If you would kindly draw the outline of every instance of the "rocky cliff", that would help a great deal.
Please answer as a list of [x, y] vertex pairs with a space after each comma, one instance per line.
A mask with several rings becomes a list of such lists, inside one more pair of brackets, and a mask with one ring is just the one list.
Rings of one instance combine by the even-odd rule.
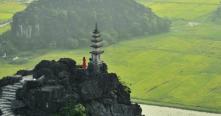
[[[9, 110], [13, 112], [15, 115], [28, 116], [94, 116], [141, 116], [142, 111], [139, 105], [131, 103], [130, 98], [130, 89], [121, 83], [120, 82], [116, 74], [107, 72], [107, 68], [105, 64], [103, 64], [105, 68], [103, 68], [102, 72], [98, 74], [91, 74], [87, 72], [89, 71], [83, 69], [79, 66], [77, 66], [74, 60], [65, 58], [58, 61], [42, 61], [37, 65], [35, 67], [33, 71], [20, 71], [16, 74], [21, 76], [19, 79], [10, 77], [4, 79], [0, 81], [1, 92], [0, 97], [0, 102], [8, 98], [1, 97], [5, 95], [3, 94], [10, 93], [5, 91], [6, 85], [14, 84], [19, 82], [28, 76], [34, 77], [32, 78], [34, 79], [28, 80], [23, 83], [21, 88], [16, 89], [15, 99], [11, 99], [12, 102], [6, 104], [10, 104], [11, 108], [5, 108], [5, 106], [9, 107], [9, 105], [2, 104], [0, 107], [0, 113], [10, 113]], [[13, 88], [8, 86], [7, 88]]]
[[103, 38], [105, 38], [105, 43], [108, 44], [115, 43], [120, 40], [128, 39], [139, 36], [156, 34], [168, 31], [171, 23], [167, 20], [159, 17], [152, 12], [151, 9], [145, 7], [137, 3], [133, 0], [38, 0], [40, 1], [33, 2], [25, 11], [18, 13], [13, 17], [12, 30], [5, 38], [10, 39], [14, 46], [18, 46], [18, 49], [26, 50], [48, 48], [76, 48], [81, 47], [88, 44], [90, 34], [89, 33], [94, 27], [95, 22], [98, 22], [103, 34]]

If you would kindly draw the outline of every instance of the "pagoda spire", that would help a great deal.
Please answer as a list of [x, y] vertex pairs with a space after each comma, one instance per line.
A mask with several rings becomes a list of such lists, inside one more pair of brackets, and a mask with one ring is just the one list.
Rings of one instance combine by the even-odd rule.
[[96, 22], [95, 27], [94, 33], [95, 31], [95, 33], [98, 32], [99, 34], [98, 28], [98, 24]]
[[102, 49], [103, 45], [103, 39], [101, 37], [100, 33], [98, 29], [98, 25], [96, 22], [95, 28], [93, 32], [93, 33], [91, 41], [91, 50], [90, 55], [91, 53], [90, 64], [94, 65], [93, 66], [93, 72], [95, 73], [99, 73], [102, 66], [103, 62], [101, 59], [101, 54], [105, 53], [104, 52]]

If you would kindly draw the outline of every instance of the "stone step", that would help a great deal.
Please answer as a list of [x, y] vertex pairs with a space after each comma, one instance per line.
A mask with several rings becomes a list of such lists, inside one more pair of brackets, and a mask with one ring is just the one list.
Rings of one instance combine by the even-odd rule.
[[2, 108], [2, 110], [1, 108], [2, 112], [9, 111], [11, 111], [11, 108]]
[[3, 90], [2, 95], [6, 94], [11, 95], [15, 95], [16, 93], [16, 92], [4, 91]]
[[7, 94], [11, 94], [9, 95], [16, 94], [16, 92], [14, 91], [2, 91], [2, 95]]
[[1, 109], [1, 111], [4, 113], [13, 111], [9, 108], [5, 109]]
[[7, 88], [2, 88], [2, 91], [7, 91], [16, 92], [17, 89]]
[[4, 99], [8, 100], [8, 98], [11, 99], [15, 99], [16, 98], [15, 94], [11, 95], [12, 94], [4, 94], [2, 97], [2, 99]]
[[[1, 92], [4, 93], [2, 92], [6, 93], [16, 93], [16, 91], [14, 90], [5, 90], [3, 91]], [[4, 95], [3, 93], [2, 95]]]
[[7, 111], [11, 111], [11, 109], [9, 108], [1, 108], [1, 110], [2, 112]]
[[0, 106], [3, 104], [11, 104], [11, 102], [9, 101], [1, 101], [0, 103], [1, 105]]
[[0, 101], [0, 108], [2, 104], [10, 104], [12, 102], [8, 101]]
[[0, 102], [3, 101], [7, 101], [7, 100], [0, 98]]
[[11, 104], [1, 104], [0, 108], [1, 107], [2, 108], [11, 108]]
[[16, 115], [10, 113], [6, 115], [1, 115], [4, 116], [14, 116]]
[[[0, 108], [3, 113], [3, 110], [10, 109], [12, 108]], [[1, 115], [0, 114], [0, 116], [1, 116]]]
[[15, 99], [17, 98], [14, 96], [13, 97], [9, 96], [4, 96], [1, 98], [5, 100], [3, 101], [10, 101], [10, 102]]
[[1, 97], [3, 97], [6, 98], [4, 97], [14, 98], [15, 100], [16, 96], [15, 95], [5, 94]]
[[3, 114], [7, 112], [11, 112], [13, 110], [10, 108], [2, 108], [1, 110]]
[[5, 99], [5, 97], [2, 97], [0, 100], [0, 102], [8, 101], [9, 100]]
[[[16, 93], [16, 90], [5, 90], [3, 91], [1, 92], [3, 93]], [[2, 93], [2, 95], [3, 95], [3, 94]]]
[[12, 93], [16, 92], [17, 89], [12, 89], [6, 88], [2, 88], [2, 92], [6, 91], [7, 92], [14, 92]]
[[4, 97], [15, 97], [17, 95], [15, 94], [3, 94], [1, 98], [4, 99], [6, 98]]
[[12, 102], [10, 101], [4, 101], [6, 102], [1, 102], [0, 106], [5, 107], [3, 106], [11, 105]]
[[11, 103], [9, 104], [1, 104], [0, 109], [7, 108], [11, 108]]
[[18, 82], [20, 83], [16, 83], [12, 85], [14, 86], [18, 86], [19, 84], [19, 86], [24, 84], [22, 83]]
[[23, 85], [23, 83], [19, 82], [14, 84], [13, 83], [13, 87], [15, 85]]
[[12, 111], [12, 109], [10, 108], [3, 108], [0, 110], [4, 113], [3, 114], [6, 112]]
[[1, 115], [4, 116], [16, 116], [13, 114], [8, 114], [6, 115]]
[[15, 115], [11, 112], [6, 112], [8, 113], [3, 113], [3, 115], [1, 116], [13, 116]]
[[22, 88], [23, 84], [21, 83], [16, 83], [13, 85], [9, 85], [2, 88], [2, 96], [0, 98], [0, 108], [2, 112], [2, 116], [15, 116], [12, 111], [11, 106], [12, 108], [11, 104], [12, 106], [12, 101], [16, 99], [16, 90], [20, 88]]
[[14, 86], [12, 85], [8, 86], [6, 86], [2, 88], [9, 89], [18, 89]]
[[14, 100], [16, 99], [12, 97], [8, 97], [4, 96], [3, 98], [2, 96], [2, 99], [9, 100]]
[[8, 112], [12, 110], [9, 108], [2, 108], [1, 111], [4, 112]]
[[16, 83], [11, 86], [20, 86], [24, 84], [21, 83]]
[[12, 103], [11, 101], [7, 102], [2, 102], [2, 104], [0, 106], [2, 108], [6, 107], [5, 108], [11, 107]]
[[22, 88], [24, 86], [22, 85], [13, 85], [13, 87], [15, 87], [17, 89]]

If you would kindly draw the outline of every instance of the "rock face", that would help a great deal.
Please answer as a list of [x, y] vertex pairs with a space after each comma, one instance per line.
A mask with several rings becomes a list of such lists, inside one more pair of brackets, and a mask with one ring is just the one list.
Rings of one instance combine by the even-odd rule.
[[118, 41], [123, 39], [127, 39], [139, 36], [156, 34], [168, 31], [171, 23], [167, 20], [159, 17], [152, 12], [151, 9], [145, 7], [137, 3], [133, 0], [53, 0], [53, 2], [50, 0], [38, 0], [38, 1], [31, 3], [25, 11], [16, 14], [13, 18], [11, 37], [7, 36], [13, 42], [14, 46], [18, 46], [18, 49], [26, 50], [48, 48], [76, 48], [81, 47], [84, 45], [88, 45], [89, 39], [88, 40], [89, 34], [84, 32], [90, 32], [94, 26], [95, 22], [98, 22], [99, 26], [103, 31], [102, 35], [105, 39], [106, 44], [116, 43]]
[[118, 78], [116, 74], [105, 71], [99, 74], [91, 74], [87, 71], [76, 65], [76, 62], [70, 59], [61, 59], [58, 61], [42, 61], [36, 66], [32, 72], [32, 76], [36, 79], [31, 81], [27, 81], [22, 88], [16, 91], [16, 100], [17, 105], [15, 105], [14, 112], [22, 116], [54, 116], [55, 114], [59, 116], [77, 116], [77, 114], [60, 114], [65, 111], [72, 106], [75, 108], [80, 104], [83, 109], [84, 114], [88, 116], [141, 116], [142, 110], [138, 104], [132, 104], [130, 100], [130, 89], [124, 85], [120, 83]]

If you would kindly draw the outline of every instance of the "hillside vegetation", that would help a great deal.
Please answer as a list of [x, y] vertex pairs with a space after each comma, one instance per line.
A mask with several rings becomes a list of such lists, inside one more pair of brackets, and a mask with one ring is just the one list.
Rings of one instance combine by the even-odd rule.
[[22, 12], [15, 14], [12, 25], [12, 31], [5, 34], [2, 38], [6, 40], [16, 48], [14, 49], [25, 50], [33, 50], [47, 48], [67, 48], [69, 49], [78, 48], [89, 44], [89, 33], [93, 29], [96, 22], [98, 22], [100, 29], [103, 30], [103, 37], [107, 39], [104, 40], [106, 45], [114, 43], [120, 40], [124, 40], [138, 36], [151, 35], [168, 31], [170, 23], [168, 20], [160, 18], [156, 15], [149, 9], [139, 4], [132, 0], [101, 0], [97, 1], [91, 0], [67, 0], [63, 1], [59, 0], [53, 0], [53, 2], [50, 0], [39, 0], [30, 4], [26, 10]]

